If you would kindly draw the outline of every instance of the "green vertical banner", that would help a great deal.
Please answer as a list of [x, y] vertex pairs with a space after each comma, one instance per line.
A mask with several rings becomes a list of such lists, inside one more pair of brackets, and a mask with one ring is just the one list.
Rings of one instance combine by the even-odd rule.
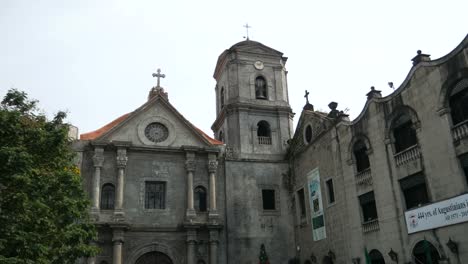
[[318, 168], [316, 168], [308, 173], [307, 180], [308, 178], [309, 197], [309, 201], [311, 212], [313, 239], [315, 241], [321, 240], [326, 238], [326, 234], [324, 217], [322, 199], [320, 184], [320, 176]]
[[424, 238], [424, 250], [426, 261], [426, 263], [431, 264], [433, 263], [432, 260], [430, 249], [428, 241]]
[[367, 247], [364, 248], [365, 258], [366, 264], [371, 264], [371, 259], [369, 253], [368, 255]]

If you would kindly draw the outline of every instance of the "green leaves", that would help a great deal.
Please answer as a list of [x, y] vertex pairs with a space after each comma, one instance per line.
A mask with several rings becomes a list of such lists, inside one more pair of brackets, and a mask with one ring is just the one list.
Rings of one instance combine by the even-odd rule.
[[74, 154], [70, 149], [67, 133], [68, 126], [62, 122], [66, 118], [66, 113], [60, 112], [49, 122], [44, 115], [35, 113], [37, 102], [28, 99], [26, 93], [15, 90], [10, 90], [1, 102], [0, 113], [0, 263], [74, 263], [77, 258], [83, 257], [95, 254], [97, 249], [89, 244], [96, 238], [96, 231], [88, 216], [89, 203], [82, 188], [79, 171], [72, 161]]

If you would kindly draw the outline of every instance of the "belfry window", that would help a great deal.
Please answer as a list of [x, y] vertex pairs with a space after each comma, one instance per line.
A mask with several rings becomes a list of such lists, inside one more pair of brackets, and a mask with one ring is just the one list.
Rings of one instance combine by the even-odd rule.
[[147, 181], [149, 182], [145, 182], [145, 209], [165, 209], [165, 186], [166, 188], [165, 182], [159, 182]]
[[378, 219], [377, 211], [376, 206], [375, 200], [374, 193], [373, 191], [367, 193], [360, 196], [359, 195], [359, 200], [361, 207], [362, 211], [363, 221], [364, 223], [372, 221]]
[[406, 209], [408, 209], [420, 206], [429, 203], [426, 185], [424, 175], [420, 173], [413, 175], [404, 178], [400, 181], [400, 185], [405, 199]]
[[357, 172], [359, 173], [369, 168], [370, 168], [370, 164], [367, 152], [367, 147], [365, 143], [361, 140], [359, 140], [354, 144], [353, 148], [353, 152], [355, 159]]
[[256, 99], [261, 99], [266, 100], [267, 98], [267, 84], [265, 78], [261, 76], [260, 76], [255, 79], [255, 89]]
[[225, 92], [224, 87], [222, 87], [220, 93], [220, 108], [221, 110], [224, 106], [225, 102]]
[[395, 142], [395, 148], [396, 154], [411, 147], [417, 144], [416, 132], [413, 126], [410, 116], [405, 113], [397, 118], [394, 122], [393, 134]]
[[452, 117], [453, 125], [457, 125], [458, 124], [463, 123], [468, 120], [468, 79], [463, 79], [455, 85], [450, 94], [449, 104], [450, 106], [450, 112]]
[[271, 135], [271, 130], [270, 126], [268, 122], [261, 120], [257, 125], [257, 130], [258, 144], [263, 144], [270, 145], [272, 144]]
[[198, 211], [202, 212], [206, 212], [207, 210], [207, 193], [206, 189], [202, 186], [197, 186], [194, 191], [195, 199], [195, 209]]
[[101, 206], [100, 208], [104, 210], [110, 210], [114, 209], [115, 189], [114, 185], [109, 183], [103, 185], [101, 193]]

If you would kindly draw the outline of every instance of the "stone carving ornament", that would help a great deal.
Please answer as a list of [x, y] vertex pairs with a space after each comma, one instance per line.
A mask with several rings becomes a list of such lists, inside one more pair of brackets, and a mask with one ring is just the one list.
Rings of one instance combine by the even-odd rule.
[[168, 138], [169, 134], [168, 128], [162, 124], [158, 122], [153, 122], [146, 126], [146, 127], [144, 132], [146, 137], [151, 141], [156, 143], [165, 141]]

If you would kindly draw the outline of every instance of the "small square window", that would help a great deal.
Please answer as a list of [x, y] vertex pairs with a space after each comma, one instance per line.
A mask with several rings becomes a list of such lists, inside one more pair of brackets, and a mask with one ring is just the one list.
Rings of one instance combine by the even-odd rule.
[[330, 179], [326, 181], [327, 188], [328, 192], [328, 200], [330, 204], [335, 202], [334, 188], [332, 179]]
[[263, 206], [263, 210], [274, 210], [276, 209], [275, 202], [275, 190], [269, 189], [263, 189], [262, 192], [262, 198]]

